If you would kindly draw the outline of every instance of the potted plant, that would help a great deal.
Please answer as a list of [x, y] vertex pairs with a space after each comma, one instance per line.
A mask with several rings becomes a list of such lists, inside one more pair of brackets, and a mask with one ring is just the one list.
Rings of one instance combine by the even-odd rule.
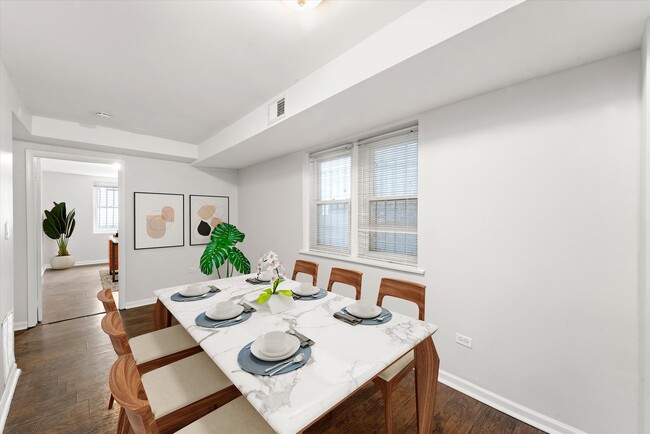
[[242, 274], [246, 274], [250, 273], [250, 263], [242, 251], [235, 246], [238, 242], [244, 242], [245, 234], [238, 230], [237, 227], [228, 223], [222, 222], [215, 227], [212, 231], [210, 239], [200, 259], [200, 268], [203, 274], [210, 276], [216, 267], [218, 277], [222, 278], [219, 268], [225, 264], [226, 268], [225, 277], [232, 277], [233, 269]]
[[276, 253], [270, 250], [269, 252], [261, 256], [258, 262], [258, 267], [257, 272], [259, 276], [262, 272], [271, 271], [271, 277], [272, 287], [262, 291], [258, 298], [257, 303], [260, 304], [268, 303], [269, 308], [273, 314], [293, 309], [295, 305], [292, 291], [287, 289], [278, 289], [279, 284], [285, 280], [286, 276], [284, 268]]
[[58, 203], [54, 202], [54, 207], [50, 210], [44, 210], [46, 217], [43, 221], [43, 232], [50, 238], [56, 240], [58, 248], [58, 252], [57, 256], [51, 258], [50, 263], [52, 269], [65, 269], [74, 266], [75, 260], [73, 256], [69, 254], [67, 248], [69, 239], [73, 233], [76, 224], [75, 217], [75, 209], [66, 214], [66, 206], [65, 202]]

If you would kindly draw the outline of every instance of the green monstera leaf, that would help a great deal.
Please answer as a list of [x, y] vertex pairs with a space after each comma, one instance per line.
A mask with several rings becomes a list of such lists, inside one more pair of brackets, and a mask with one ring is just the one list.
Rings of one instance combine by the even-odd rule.
[[206, 247], [200, 259], [200, 268], [202, 273], [210, 276], [216, 268], [219, 278], [221, 276], [219, 268], [226, 263], [226, 277], [230, 277], [232, 273], [232, 267], [242, 274], [246, 274], [250, 273], [250, 262], [245, 256], [242, 251], [235, 246], [238, 242], [244, 242], [245, 234], [238, 230], [236, 226], [222, 222], [214, 228], [211, 234], [210, 241]]

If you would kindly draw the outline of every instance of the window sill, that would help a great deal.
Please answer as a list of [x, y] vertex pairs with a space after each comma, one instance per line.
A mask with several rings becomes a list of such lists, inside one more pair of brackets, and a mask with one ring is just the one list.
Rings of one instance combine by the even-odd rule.
[[346, 262], [356, 263], [373, 267], [399, 271], [412, 274], [423, 275], [425, 274], [425, 270], [414, 266], [377, 261], [363, 258], [358, 258], [334, 255], [326, 253], [310, 251], [302, 249], [298, 252], [303, 255], [319, 257]]
[[93, 230], [93, 234], [113, 234], [119, 230], [116, 228], [114, 229], [109, 229], [103, 230], [95, 229]]

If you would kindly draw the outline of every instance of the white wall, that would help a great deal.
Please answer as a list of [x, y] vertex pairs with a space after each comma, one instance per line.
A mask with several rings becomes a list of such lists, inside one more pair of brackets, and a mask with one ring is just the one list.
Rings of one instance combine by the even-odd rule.
[[[230, 196], [230, 221], [236, 225], [238, 214], [237, 171], [211, 171], [198, 169], [184, 163], [146, 158], [103, 153], [18, 141], [14, 141], [14, 205], [17, 214], [26, 212], [25, 153], [27, 149], [65, 154], [118, 159], [124, 161], [126, 205], [126, 231], [120, 230], [120, 249], [126, 249], [126, 302], [129, 307], [152, 303], [154, 289], [208, 279], [199, 272], [189, 273], [188, 268], [197, 267], [204, 247], [188, 245], [189, 194], [220, 195]], [[185, 222], [186, 246], [180, 247], [145, 250], [134, 250], [133, 237], [133, 199], [135, 191], [145, 192], [185, 193]], [[27, 230], [24, 219], [17, 219], [15, 230], [16, 247], [15, 252], [15, 309], [16, 321], [27, 321], [27, 252], [26, 248]]]
[[[107, 178], [52, 172], [43, 172], [41, 177], [42, 181], [42, 210], [51, 210], [54, 202], [65, 202], [68, 210], [76, 209], [76, 226], [68, 246], [70, 254], [74, 256], [77, 264], [89, 263], [108, 262], [108, 239], [111, 233], [94, 233], [94, 206], [93, 199], [95, 182], [105, 183], [117, 185], [117, 178]], [[50, 258], [58, 254], [58, 248], [56, 242], [42, 233], [43, 250], [42, 263], [45, 266], [49, 264]]]
[[[640, 55], [637, 51], [513, 86], [420, 115], [419, 265], [427, 271], [423, 276], [305, 256], [320, 263], [319, 284], [326, 285], [331, 265], [347, 266], [364, 272], [363, 298], [376, 298], [380, 277], [393, 276], [427, 283], [427, 319], [441, 327], [434, 337], [444, 371], [487, 391], [520, 405], [521, 413], [555, 430], [578, 429], [593, 433], [633, 433], [638, 431], [638, 360], [637, 257], [639, 245]], [[290, 270], [303, 245], [302, 230], [303, 154], [299, 153], [240, 170], [240, 228], [248, 234], [243, 250], [253, 260], [264, 250], [275, 249]], [[454, 343], [456, 331], [474, 338], [471, 351]], [[282, 197], [261, 194], [271, 184]]]

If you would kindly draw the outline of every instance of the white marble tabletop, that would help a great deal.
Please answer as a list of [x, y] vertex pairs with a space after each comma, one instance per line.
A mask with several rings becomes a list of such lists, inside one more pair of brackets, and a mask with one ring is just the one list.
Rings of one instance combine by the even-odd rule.
[[[208, 282], [224, 290], [208, 299], [192, 302], [174, 302], [169, 298], [183, 286], [155, 290], [156, 296], [267, 421], [275, 431], [281, 434], [298, 432], [305, 428], [422, 341], [432, 335], [438, 329], [434, 325], [395, 313], [391, 321], [381, 325], [362, 325], [352, 326], [333, 318], [333, 314], [356, 300], [331, 293], [321, 300], [296, 301], [296, 308], [273, 316], [267, 305], [256, 305], [255, 300], [260, 291], [269, 285], [252, 285], [245, 281], [249, 275]], [[242, 370], [237, 364], [237, 356], [242, 347], [266, 333], [275, 330], [286, 331], [291, 327], [315, 341], [311, 358], [305, 366], [289, 373], [271, 377], [256, 376]], [[242, 298], [258, 309], [250, 319], [234, 326], [216, 330], [202, 328], [194, 324], [196, 316], [220, 301], [229, 300], [239, 302]]]

